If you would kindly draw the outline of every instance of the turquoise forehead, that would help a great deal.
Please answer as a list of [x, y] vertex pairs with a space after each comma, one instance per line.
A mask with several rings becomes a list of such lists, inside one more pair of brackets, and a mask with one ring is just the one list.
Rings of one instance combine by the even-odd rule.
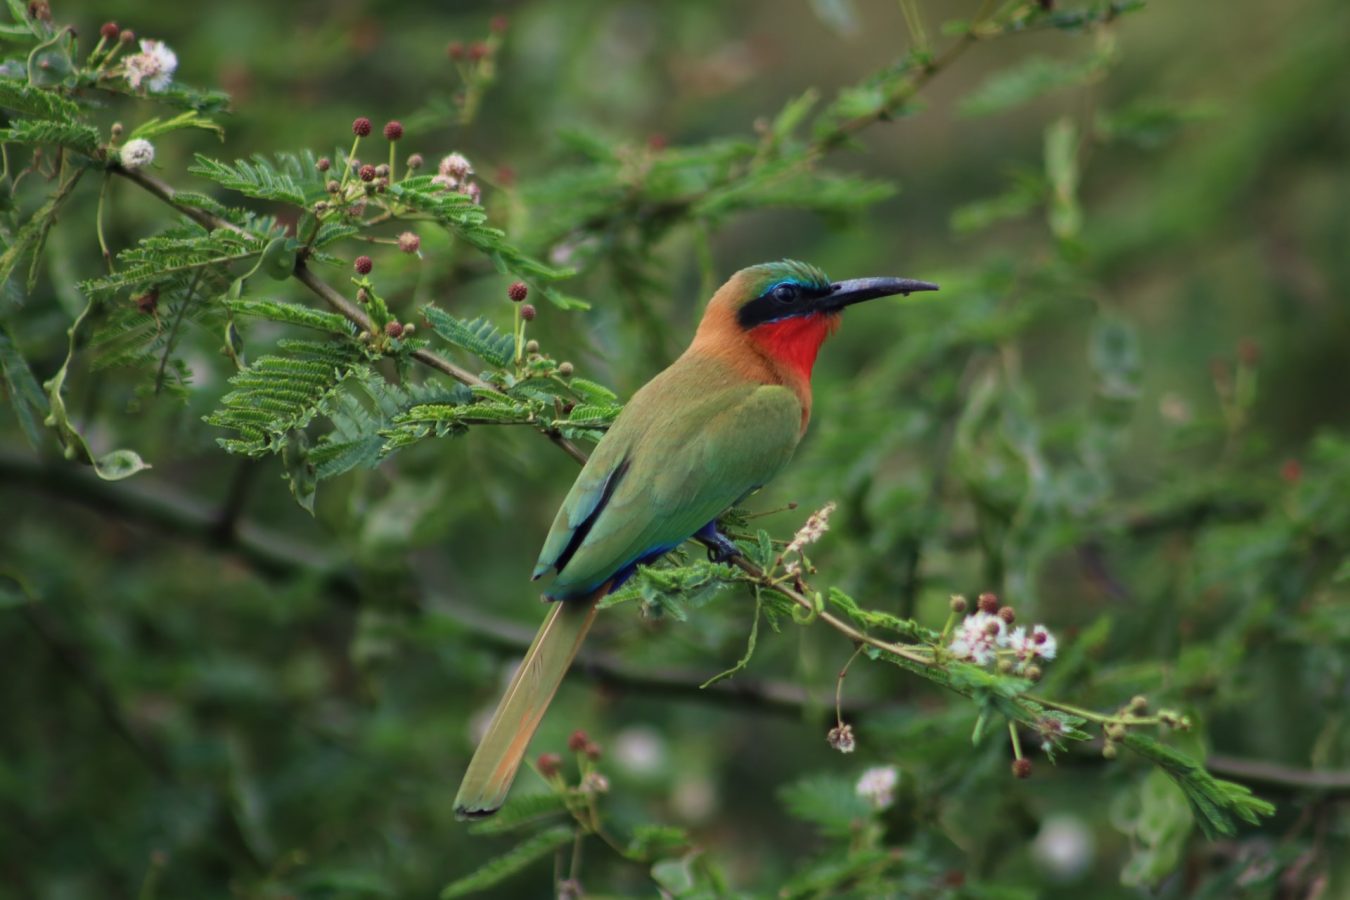
[[747, 270], [751, 275], [751, 280], [756, 294], [762, 293], [778, 283], [791, 282], [805, 287], [824, 290], [831, 284], [830, 280], [822, 270], [809, 264], [794, 260], [781, 261], [766, 263], [751, 267]]

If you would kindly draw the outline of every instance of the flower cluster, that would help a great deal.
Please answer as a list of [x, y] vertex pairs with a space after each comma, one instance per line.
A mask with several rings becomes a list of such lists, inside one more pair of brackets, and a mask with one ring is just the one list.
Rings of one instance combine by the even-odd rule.
[[887, 809], [895, 804], [895, 791], [899, 782], [899, 770], [893, 766], [878, 766], [865, 770], [856, 784], [855, 789], [856, 793], [878, 811]]
[[[982, 594], [976, 612], [965, 616], [952, 635], [947, 648], [955, 658], [983, 666], [997, 661], [1001, 671], [1012, 671], [1036, 679], [1040, 672], [1036, 663], [1053, 659], [1057, 652], [1057, 641], [1045, 626], [1038, 624], [1029, 629], [1022, 626], [1010, 628], [1016, 617], [1011, 606], [999, 606], [997, 597], [992, 594]], [[964, 612], [966, 606], [964, 598], [953, 598], [953, 612]]]
[[178, 64], [177, 55], [166, 45], [160, 41], [144, 38], [140, 43], [141, 52], [127, 58], [123, 65], [125, 77], [133, 89], [139, 89], [144, 83], [150, 92], [163, 92], [168, 88]]
[[985, 665], [995, 659], [999, 648], [1007, 646], [1006, 625], [998, 616], [982, 611], [978, 611], [973, 614], [966, 616], [954, 635], [949, 648], [955, 657], [981, 665]]
[[478, 184], [472, 180], [474, 170], [470, 162], [462, 153], [452, 153], [442, 158], [438, 166], [438, 174], [432, 178], [432, 183], [448, 190], [454, 190], [469, 197], [475, 204], [480, 202], [481, 190]]

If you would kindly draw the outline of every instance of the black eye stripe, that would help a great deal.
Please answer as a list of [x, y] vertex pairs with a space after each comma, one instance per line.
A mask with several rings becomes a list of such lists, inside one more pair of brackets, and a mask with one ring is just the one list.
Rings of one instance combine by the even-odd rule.
[[764, 323], [799, 315], [806, 315], [815, 311], [815, 299], [830, 294], [830, 289], [810, 287], [793, 282], [781, 282], [771, 286], [759, 296], [742, 306], [737, 313], [738, 322], [744, 328], [748, 329]]

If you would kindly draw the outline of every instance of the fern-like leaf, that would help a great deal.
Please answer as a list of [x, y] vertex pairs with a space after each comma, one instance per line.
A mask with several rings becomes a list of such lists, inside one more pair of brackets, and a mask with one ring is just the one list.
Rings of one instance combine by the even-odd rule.
[[514, 354], [514, 341], [511, 335], [505, 334], [485, 319], [479, 318], [468, 321], [457, 318], [432, 305], [423, 308], [423, 312], [436, 334], [449, 343], [476, 355], [492, 366], [503, 367], [510, 363]]
[[386, 433], [395, 418], [418, 406], [433, 404], [467, 404], [472, 396], [462, 384], [449, 385], [436, 381], [420, 384], [393, 385], [366, 369], [348, 382], [350, 387], [334, 395], [321, 410], [333, 422], [333, 431], [322, 437], [310, 452], [310, 460], [315, 464], [317, 479], [331, 478], [357, 467], [374, 468], [385, 456]]
[[293, 171], [285, 171], [261, 155], [256, 155], [250, 160], [236, 160], [233, 166], [223, 162], [198, 154], [194, 165], [189, 167], [189, 171], [230, 189], [257, 199], [286, 203], [296, 206], [305, 206], [307, 193]]
[[505, 854], [492, 859], [470, 874], [446, 886], [440, 894], [441, 900], [449, 900], [493, 886], [572, 841], [574, 837], [573, 829], [566, 826], [555, 826], [532, 837]]
[[288, 355], [265, 355], [229, 380], [235, 389], [222, 398], [220, 408], [204, 419], [207, 423], [237, 432], [239, 438], [219, 440], [227, 451], [254, 456], [277, 452], [283, 448], [286, 434], [309, 424], [336, 388], [349, 376], [364, 357], [360, 348], [352, 341], [321, 342], [302, 340], [281, 340], [277, 347]]
[[1202, 831], [1211, 839], [1218, 835], [1229, 836], [1237, 832], [1237, 819], [1256, 825], [1260, 817], [1273, 815], [1275, 810], [1272, 804], [1255, 796], [1245, 785], [1216, 778], [1198, 761], [1143, 734], [1128, 732], [1122, 740], [1126, 746], [1156, 764], [1181, 788]]
[[14, 111], [32, 117], [54, 121], [70, 121], [76, 119], [81, 114], [79, 106], [51, 91], [38, 88], [13, 78], [0, 78], [0, 108]]
[[99, 133], [95, 128], [76, 122], [41, 120], [18, 120], [10, 123], [8, 128], [0, 131], [0, 143], [41, 144], [59, 145], [88, 155], [96, 152], [99, 142]]
[[227, 305], [230, 310], [240, 315], [263, 318], [283, 323], [348, 335], [355, 334], [355, 327], [342, 315], [327, 311], [317, 310], [303, 305], [279, 301], [249, 298], [230, 300]]

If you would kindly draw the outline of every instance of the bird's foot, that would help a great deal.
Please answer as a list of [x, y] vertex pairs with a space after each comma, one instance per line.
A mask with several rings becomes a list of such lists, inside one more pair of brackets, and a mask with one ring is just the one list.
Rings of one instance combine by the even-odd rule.
[[695, 537], [705, 542], [708, 546], [708, 557], [712, 562], [719, 563], [726, 562], [735, 557], [741, 555], [741, 550], [734, 542], [718, 531], [715, 520], [696, 532]]

